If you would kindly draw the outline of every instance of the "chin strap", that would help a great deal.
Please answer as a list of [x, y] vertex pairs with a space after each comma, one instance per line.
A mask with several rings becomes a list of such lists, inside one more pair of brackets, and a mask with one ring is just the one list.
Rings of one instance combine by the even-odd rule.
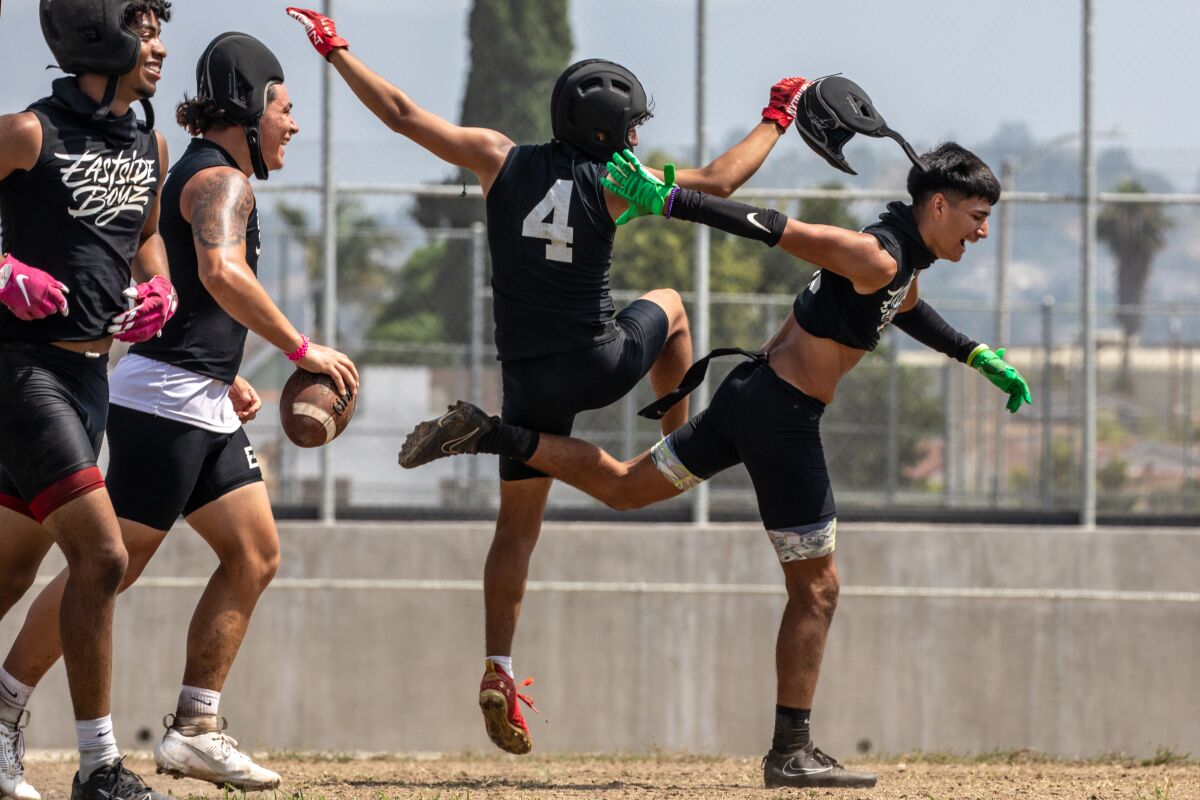
[[879, 135], [895, 140], [902, 148], [907, 156], [913, 164], [925, 172], [929, 171], [929, 167], [918, 155], [908, 142], [897, 132], [884, 125], [879, 131]]
[[144, 98], [139, 101], [143, 108], [145, 120], [145, 126], [147, 130], [153, 130], [155, 123], [155, 114], [151, 102], [147, 99]]
[[262, 152], [259, 123], [255, 122], [244, 126], [245, 133], [252, 164], [256, 178], [264, 181], [269, 179], [269, 171], [265, 164]]
[[119, 81], [119, 76], [110, 76], [107, 82], [104, 94], [97, 108], [93, 114], [92, 119], [97, 122], [105, 120], [110, 114], [112, 103], [115, 97]]

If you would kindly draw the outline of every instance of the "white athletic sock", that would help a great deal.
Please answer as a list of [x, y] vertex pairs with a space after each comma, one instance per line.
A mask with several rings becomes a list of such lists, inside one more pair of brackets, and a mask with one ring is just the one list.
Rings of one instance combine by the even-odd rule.
[[512, 665], [512, 656], [507, 656], [494, 655], [486, 657], [497, 666], [501, 668], [507, 673], [510, 678], [513, 678]]
[[16, 725], [19, 721], [22, 713], [27, 705], [34, 688], [21, 682], [15, 678], [6, 670], [0, 667], [0, 720], [12, 726]]
[[218, 711], [220, 698], [220, 692], [204, 688], [181, 685], [176, 712], [176, 717], [193, 717], [211, 715], [216, 715]]
[[111, 715], [95, 720], [79, 720], [75, 722], [80, 760], [79, 774], [81, 783], [86, 781], [96, 769], [116, 761], [120, 756], [114, 733]]

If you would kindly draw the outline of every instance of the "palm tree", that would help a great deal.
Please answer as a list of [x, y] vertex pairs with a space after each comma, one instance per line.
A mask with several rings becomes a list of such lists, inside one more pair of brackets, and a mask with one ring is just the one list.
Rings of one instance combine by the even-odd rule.
[[[1117, 271], [1117, 301], [1120, 306], [1116, 316], [1123, 333], [1122, 361], [1118, 387], [1130, 388], [1130, 350], [1140, 331], [1143, 320], [1142, 308], [1153, 261], [1166, 245], [1166, 234], [1176, 223], [1158, 204], [1136, 203], [1115, 203], [1107, 206], [1097, 220], [1097, 235], [1115, 256]], [[1143, 194], [1147, 191], [1137, 179], [1125, 178], [1118, 183], [1113, 191], [1126, 194]]]

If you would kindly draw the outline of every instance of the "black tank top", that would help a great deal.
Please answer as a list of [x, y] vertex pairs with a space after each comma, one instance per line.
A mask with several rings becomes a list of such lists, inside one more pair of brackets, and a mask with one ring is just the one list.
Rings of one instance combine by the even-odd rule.
[[[164, 185], [160, 221], [160, 231], [166, 245], [172, 280], [179, 299], [178, 311], [163, 329], [161, 336], [132, 346], [130, 352], [174, 365], [231, 384], [241, 365], [247, 329], [224, 311], [200, 281], [192, 228], [179, 211], [181, 194], [188, 181], [202, 170], [217, 167], [239, 168], [231, 155], [217, 144], [203, 139], [193, 139], [183, 155], [172, 168]], [[246, 239], [246, 262], [256, 274], [260, 249], [259, 220], [256, 203], [247, 220]]]
[[130, 265], [139, 247], [146, 216], [157, 195], [160, 174], [159, 153], [154, 132], [138, 122], [133, 112], [96, 122], [90, 119], [98, 104], [81, 91], [74, 77], [54, 80], [51, 95], [28, 107], [42, 125], [42, 147], [36, 164], [30, 171], [16, 171], [0, 183], [0, 223], [3, 227], [2, 249], [25, 263], [49, 273], [68, 286], [69, 317], [55, 314], [40, 320], [24, 321], [6, 312], [0, 315], [0, 340], [51, 341], [85, 341], [105, 338], [113, 316], [129, 307], [122, 293], [130, 284]]
[[917, 272], [930, 266], [935, 259], [920, 236], [910, 205], [892, 201], [877, 222], [865, 228], [863, 232], [874, 235], [899, 266], [896, 275], [888, 285], [870, 295], [856, 292], [850, 280], [829, 270], [818, 270], [810, 283], [795, 299], [793, 309], [798, 324], [807, 332], [817, 337], [831, 339], [846, 346], [867, 351], [875, 350], [884, 327], [890, 324], [904, 300]]
[[609, 279], [615, 225], [608, 213], [600, 180], [606, 168], [568, 145], [556, 142], [513, 147], [486, 198], [487, 224], [491, 258], [495, 336], [499, 360], [527, 359], [587, 348], [613, 339], [617, 335]]

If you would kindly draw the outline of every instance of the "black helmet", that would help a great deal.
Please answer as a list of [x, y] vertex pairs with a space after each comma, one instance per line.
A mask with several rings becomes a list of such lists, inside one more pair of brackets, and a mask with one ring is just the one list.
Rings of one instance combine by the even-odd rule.
[[588, 59], [569, 66], [556, 81], [551, 100], [551, 113], [554, 138], [571, 144], [598, 161], [607, 161], [612, 154], [630, 146], [628, 132], [630, 128], [642, 123], [650, 116], [646, 94], [639, 80], [627, 69], [611, 61], [600, 59]]
[[69, 73], [120, 76], [130, 71], [136, 66], [141, 40], [125, 23], [124, 18], [128, 7], [134, 4], [135, 0], [40, 0], [40, 21], [44, 37], [60, 68]]
[[853, 175], [857, 174], [842, 154], [843, 146], [857, 133], [878, 138], [887, 136], [898, 142], [912, 163], [923, 170], [928, 168], [901, 135], [889, 128], [865, 91], [854, 82], [838, 75], [819, 78], [803, 91], [796, 117], [796, 128], [807, 144], [833, 167]]
[[197, 94], [200, 99], [210, 101], [224, 113], [225, 118], [244, 128], [255, 174], [258, 179], [266, 180], [269, 174], [262, 157], [260, 134], [260, 121], [266, 109], [266, 96], [270, 86], [285, 81], [282, 67], [276, 57], [262, 42], [247, 34], [238, 32], [227, 32], [216, 37], [208, 46], [197, 63]]
[[[137, 0], [40, 0], [39, 17], [45, 40], [62, 71], [75, 74], [96, 74], [109, 76], [105, 93], [93, 116], [97, 121], [107, 117], [116, 92], [119, 77], [135, 69], [141, 44], [139, 36], [125, 24], [126, 12]], [[149, 101], [143, 98], [147, 128], [153, 128], [154, 113]]]

